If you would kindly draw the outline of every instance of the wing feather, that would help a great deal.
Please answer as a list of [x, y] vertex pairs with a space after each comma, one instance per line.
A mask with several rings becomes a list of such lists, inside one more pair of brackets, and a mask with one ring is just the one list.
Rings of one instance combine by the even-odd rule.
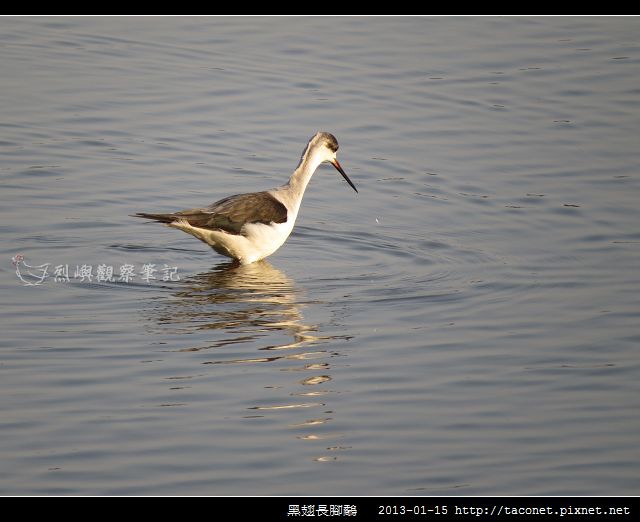
[[268, 192], [256, 192], [258, 193], [241, 194], [230, 196], [220, 200], [207, 207], [183, 210], [169, 215], [173, 220], [184, 219], [191, 225], [195, 227], [213, 230], [222, 230], [232, 234], [241, 235], [244, 224], [255, 223], [261, 223], [265, 224], [286, 222], [288, 214], [285, 205]]

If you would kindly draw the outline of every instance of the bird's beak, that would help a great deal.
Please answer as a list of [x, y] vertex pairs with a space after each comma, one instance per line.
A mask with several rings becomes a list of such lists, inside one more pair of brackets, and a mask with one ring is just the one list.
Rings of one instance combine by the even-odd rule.
[[333, 160], [330, 160], [331, 163], [338, 171], [357, 194], [358, 191], [353, 183], [349, 178], [342, 168], [340, 164], [337, 159], [334, 158]]

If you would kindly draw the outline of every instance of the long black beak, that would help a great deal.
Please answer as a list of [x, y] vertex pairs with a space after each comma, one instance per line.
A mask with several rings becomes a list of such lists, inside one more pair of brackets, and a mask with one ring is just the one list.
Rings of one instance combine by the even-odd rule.
[[338, 171], [357, 194], [358, 191], [353, 183], [349, 178], [342, 168], [340, 164], [337, 159], [335, 159], [331, 161], [331, 163]]

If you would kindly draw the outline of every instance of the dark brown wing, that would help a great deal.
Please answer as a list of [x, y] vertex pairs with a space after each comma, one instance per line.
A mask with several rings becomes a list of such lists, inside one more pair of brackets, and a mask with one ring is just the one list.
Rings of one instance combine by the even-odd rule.
[[184, 210], [170, 214], [157, 214], [137, 213], [135, 217], [143, 217], [167, 223], [180, 219], [185, 219], [191, 226], [214, 230], [221, 230], [233, 234], [242, 234], [242, 227], [248, 223], [262, 223], [266, 224], [287, 222], [287, 209], [284, 204], [279, 201], [267, 192], [233, 195], [218, 201], [207, 207]]

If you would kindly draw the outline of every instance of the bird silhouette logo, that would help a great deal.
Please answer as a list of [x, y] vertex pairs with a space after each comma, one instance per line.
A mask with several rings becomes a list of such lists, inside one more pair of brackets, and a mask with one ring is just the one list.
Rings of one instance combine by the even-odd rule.
[[12, 262], [15, 267], [18, 278], [23, 282], [25, 286], [36, 286], [41, 285], [48, 276], [48, 269], [51, 263], [45, 263], [41, 265], [35, 266], [30, 265], [25, 262], [25, 256], [19, 253], [12, 257]]

